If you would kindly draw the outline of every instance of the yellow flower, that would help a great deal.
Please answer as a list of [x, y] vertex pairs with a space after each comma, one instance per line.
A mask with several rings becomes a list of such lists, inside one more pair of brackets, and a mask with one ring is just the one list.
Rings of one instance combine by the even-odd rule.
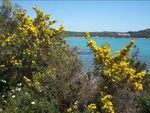
[[0, 69], [1, 68], [5, 67], [5, 65], [0, 65]]
[[143, 90], [143, 85], [140, 83], [135, 82], [133, 85], [133, 87], [136, 88], [134, 89], [139, 91]]
[[28, 78], [25, 76], [24, 75], [24, 79], [28, 86], [32, 86], [32, 81]]
[[32, 61], [32, 64], [36, 64], [36, 62], [34, 61]]
[[67, 112], [70, 113], [72, 112], [72, 108], [67, 108]]
[[88, 42], [88, 46], [90, 46], [90, 49], [95, 52], [97, 52], [98, 48], [97, 49], [96, 42], [94, 40], [90, 39]]
[[83, 35], [85, 36], [83, 37], [90, 38], [90, 36], [89, 32], [87, 32]]
[[111, 101], [112, 97], [111, 95], [105, 95], [101, 98], [102, 106], [103, 104], [102, 109], [107, 113], [114, 113], [113, 105]]
[[92, 103], [88, 105], [88, 109], [92, 111], [97, 109], [97, 108], [96, 104]]

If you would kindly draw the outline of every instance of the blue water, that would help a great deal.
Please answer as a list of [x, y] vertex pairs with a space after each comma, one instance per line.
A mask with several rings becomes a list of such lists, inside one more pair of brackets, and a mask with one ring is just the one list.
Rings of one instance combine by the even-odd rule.
[[[67, 40], [70, 46], [73, 47], [77, 46], [82, 52], [80, 56], [79, 54], [79, 57], [83, 63], [84, 64], [84, 68], [87, 69], [90, 67], [92, 67], [93, 61], [93, 54], [89, 49], [87, 46], [87, 40], [85, 38], [81, 37], [68, 37]], [[136, 38], [135, 40], [134, 38], [137, 47], [139, 48], [139, 59], [143, 62], [147, 64], [147, 69], [150, 70], [150, 39], [140, 38]], [[109, 43], [112, 49], [112, 54], [116, 53], [114, 52], [118, 50], [119, 50], [124, 47], [124, 46], [130, 42], [131, 38], [98, 38], [94, 37], [93, 39], [96, 41], [98, 46], [99, 46], [104, 43]]]

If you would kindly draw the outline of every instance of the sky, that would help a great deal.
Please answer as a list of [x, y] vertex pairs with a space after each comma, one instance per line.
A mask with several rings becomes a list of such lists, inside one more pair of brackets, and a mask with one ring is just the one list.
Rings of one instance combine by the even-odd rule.
[[38, 5], [37, 6], [46, 13], [47, 13], [51, 14], [53, 18], [57, 20], [59, 22], [55, 25], [61, 25], [61, 24], [65, 26], [65, 30], [72, 31], [90, 32], [91, 31], [95, 32], [96, 31], [118, 31], [122, 32], [131, 31], [136, 31], [145, 29], [150, 28], [150, 1], [146, 0], [134, 0], [132, 1], [128, 0], [124, 1], [114, 0], [105, 0], [107, 1], [101, 0], [93, 0], [95, 1], [89, 0], [38, 0], [12, 0], [13, 4], [17, 4], [21, 6], [22, 6], [22, 8], [26, 9], [28, 15], [29, 15], [33, 18], [35, 17], [35, 13], [32, 9], [33, 4], [34, 5]]

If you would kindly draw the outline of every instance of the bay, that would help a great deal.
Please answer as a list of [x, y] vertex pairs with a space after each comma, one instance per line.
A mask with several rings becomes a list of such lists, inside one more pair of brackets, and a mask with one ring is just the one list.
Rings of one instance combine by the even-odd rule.
[[[84, 69], [88, 69], [93, 66], [93, 54], [89, 49], [89, 47], [87, 47], [87, 39], [86, 39], [83, 37], [67, 37], [67, 41], [69, 44], [71, 48], [77, 46], [75, 47], [81, 48], [79, 49], [83, 52], [79, 55], [80, 60], [82, 61], [84, 65]], [[139, 49], [139, 57], [138, 57], [142, 62], [147, 64], [147, 68], [150, 72], [150, 40], [149, 38], [145, 39], [147, 38], [134, 38], [136, 45]], [[117, 51], [118, 51], [124, 47], [130, 42], [131, 38], [117, 38], [113, 37], [113, 38], [104, 37], [100, 38], [95, 37], [91, 38], [94, 39], [99, 47], [101, 45], [104, 43], [109, 43], [112, 50], [112, 54], [113, 54]]]

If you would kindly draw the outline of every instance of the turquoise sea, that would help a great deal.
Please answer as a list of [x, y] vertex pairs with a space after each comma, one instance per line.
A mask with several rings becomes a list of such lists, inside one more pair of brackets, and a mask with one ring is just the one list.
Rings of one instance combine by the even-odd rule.
[[[84, 69], [88, 69], [88, 68], [92, 67], [93, 61], [93, 54], [89, 49], [87, 46], [87, 40], [85, 38], [81, 37], [68, 37], [67, 40], [70, 46], [71, 47], [75, 47], [76, 45], [79, 49], [80, 47], [81, 52], [82, 52], [79, 56], [79, 57], [83, 63], [84, 65]], [[150, 72], [150, 39], [142, 38], [136, 38], [134, 39], [136, 44], [136, 45], [139, 49], [139, 55], [138, 59], [139, 59], [143, 62], [147, 64], [147, 68]], [[105, 37], [101, 38], [93, 37], [93, 38], [97, 43], [98, 47], [99, 46], [104, 43], [109, 43], [112, 49], [112, 54], [113, 54], [118, 50], [119, 50], [125, 46], [129, 41], [130, 43], [131, 38], [109, 38]]]

